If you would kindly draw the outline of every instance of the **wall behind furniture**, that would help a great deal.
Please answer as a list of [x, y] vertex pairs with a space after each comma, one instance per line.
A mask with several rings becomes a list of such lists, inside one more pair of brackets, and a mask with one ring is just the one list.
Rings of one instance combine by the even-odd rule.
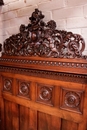
[[45, 16], [44, 21], [46, 21], [46, 22], [52, 19], [56, 21], [58, 30], [59, 29], [62, 30], [72, 31], [74, 33], [81, 34], [85, 40], [86, 44], [86, 48], [84, 52], [84, 54], [86, 54], [87, 55], [87, 19], [87, 0], [4, 0], [4, 6], [1, 6], [0, 9], [0, 41], [2, 44], [4, 40], [8, 37], [13, 34], [15, 34], [19, 32], [19, 26], [22, 24], [26, 24], [26, 26], [29, 22], [29, 18], [31, 14], [34, 10], [36, 8], [37, 8], [42, 11]]

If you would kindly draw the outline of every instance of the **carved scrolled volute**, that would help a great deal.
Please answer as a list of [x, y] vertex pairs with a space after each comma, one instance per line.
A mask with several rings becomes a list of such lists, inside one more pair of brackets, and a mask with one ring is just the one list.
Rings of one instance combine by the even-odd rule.
[[43, 20], [44, 16], [41, 11], [38, 10], [38, 9], [34, 9], [36, 10], [34, 11], [29, 19], [30, 21], [30, 23], [26, 26], [22, 24], [20, 27], [20, 33], [13, 35], [8, 38], [4, 41], [4, 50], [3, 54], [5, 55], [20, 56], [35, 56], [46, 57], [63, 58], [83, 58], [87, 59], [87, 56], [82, 56], [82, 52], [83, 52], [85, 48], [85, 44], [84, 40], [81, 36], [77, 34], [73, 34], [72, 32], [63, 31], [59, 30], [56, 29], [56, 22], [53, 20], [51, 20], [46, 23]]

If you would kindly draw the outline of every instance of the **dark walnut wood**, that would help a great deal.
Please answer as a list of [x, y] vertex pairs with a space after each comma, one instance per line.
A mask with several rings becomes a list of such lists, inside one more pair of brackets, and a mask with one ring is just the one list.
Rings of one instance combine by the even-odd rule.
[[0, 6], [4, 5], [4, 4], [3, 0], [0, 0]]
[[13, 35], [6, 39], [4, 43], [4, 55], [19, 56], [33, 56], [48, 57], [63, 58], [87, 58], [87, 56], [82, 56], [82, 52], [84, 51], [85, 45], [84, 39], [79, 35], [78, 34], [74, 34], [71, 32], [64, 31], [58, 30], [56, 28], [56, 22], [53, 20], [48, 21], [50, 22], [45, 23], [43, 20], [44, 16], [41, 11], [38, 10], [38, 9], [34, 9], [36, 10], [34, 11], [29, 19], [30, 21], [30, 23], [26, 26], [22, 24], [20, 27], [20, 33], [16, 34]]
[[0, 130], [87, 130], [87, 56], [82, 54], [85, 48], [85, 43], [82, 37], [78, 34], [74, 34], [71, 32], [57, 30], [55, 21], [52, 20], [46, 23], [43, 20], [44, 16], [40, 10], [36, 9], [29, 18], [30, 22], [27, 26], [23, 25], [20, 26], [20, 33], [13, 35], [6, 39], [3, 45], [0, 44], [0, 51], [2, 52], [3, 47], [3, 54], [0, 60]]

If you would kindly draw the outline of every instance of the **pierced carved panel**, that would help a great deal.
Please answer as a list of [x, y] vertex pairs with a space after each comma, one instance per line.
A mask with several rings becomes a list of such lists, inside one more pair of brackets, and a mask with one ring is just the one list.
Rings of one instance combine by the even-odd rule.
[[48, 105], [52, 105], [53, 107], [53, 92], [54, 86], [47, 85], [43, 84], [37, 84], [37, 102], [44, 103]]
[[60, 108], [62, 109], [71, 111], [76, 112], [82, 114], [83, 102], [83, 91], [76, 91], [70, 90], [63, 88], [61, 88], [60, 102]]
[[3, 0], [0, 0], [0, 6], [4, 5], [4, 4]]
[[45, 23], [43, 20], [44, 16], [41, 11], [37, 10], [39, 9], [34, 9], [36, 10], [34, 11], [29, 19], [30, 21], [28, 25], [27, 26], [22, 24], [20, 27], [20, 33], [16, 34], [13, 35], [8, 38], [4, 41], [4, 50], [3, 54], [6, 55], [17, 56], [33, 56], [46, 57], [63, 58], [82, 58], [87, 59], [87, 55], [82, 55], [83, 50], [84, 52], [85, 47], [85, 43], [83, 38], [78, 34], [74, 34], [71, 32], [64, 31], [58, 30], [56, 28], [56, 22], [53, 20], [48, 21], [50, 22]]
[[4, 77], [3, 78], [3, 91], [6, 91], [12, 93], [12, 88], [13, 82], [12, 78]]
[[20, 96], [30, 98], [30, 82], [29, 82], [18, 80], [18, 96]]

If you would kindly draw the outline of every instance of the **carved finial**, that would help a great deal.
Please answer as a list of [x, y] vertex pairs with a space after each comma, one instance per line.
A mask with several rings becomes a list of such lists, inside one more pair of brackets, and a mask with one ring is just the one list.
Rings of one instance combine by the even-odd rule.
[[42, 18], [43, 20], [44, 16], [41, 11], [37, 10], [39, 9], [34, 9], [36, 10], [34, 11], [29, 19], [30, 19], [32, 25], [33, 24], [34, 25], [41, 21]]

